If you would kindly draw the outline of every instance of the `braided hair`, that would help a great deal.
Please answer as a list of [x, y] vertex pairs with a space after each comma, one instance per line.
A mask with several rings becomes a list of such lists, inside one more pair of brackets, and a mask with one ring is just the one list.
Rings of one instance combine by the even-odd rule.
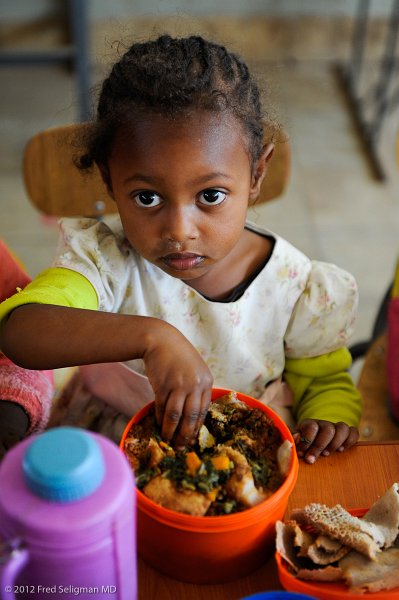
[[102, 85], [97, 110], [97, 116], [84, 143], [88, 152], [80, 158], [79, 165], [83, 170], [95, 163], [107, 171], [107, 164], [117, 130], [132, 123], [142, 115], [155, 114], [171, 119], [198, 109], [216, 112], [228, 111], [241, 122], [248, 136], [248, 150], [253, 165], [259, 157], [263, 147], [262, 112], [259, 89], [249, 72], [247, 65], [237, 56], [222, 46], [208, 41], [199, 36], [183, 38], [173, 38], [168, 35], [162, 35], [156, 40], [133, 44], [114, 66]]

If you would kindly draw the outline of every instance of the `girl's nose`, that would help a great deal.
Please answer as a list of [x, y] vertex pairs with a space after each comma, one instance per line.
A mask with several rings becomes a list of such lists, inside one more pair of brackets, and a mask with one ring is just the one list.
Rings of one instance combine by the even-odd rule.
[[190, 239], [196, 239], [198, 236], [198, 231], [195, 216], [195, 207], [189, 206], [183, 207], [170, 207], [165, 216], [164, 229], [164, 233], [163, 237], [172, 243], [180, 248], [184, 242]]

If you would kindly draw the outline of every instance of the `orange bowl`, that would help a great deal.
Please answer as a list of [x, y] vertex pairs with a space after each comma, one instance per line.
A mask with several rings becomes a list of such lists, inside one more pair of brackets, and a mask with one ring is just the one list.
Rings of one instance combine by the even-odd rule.
[[[283, 518], [290, 493], [295, 485], [298, 473], [298, 460], [292, 435], [288, 427], [276, 413], [258, 400], [237, 392], [237, 398], [251, 407], [262, 410], [280, 432], [283, 441], [288, 439], [293, 445], [291, 464], [286, 478], [281, 486], [267, 499], [255, 506], [241, 512], [229, 515], [202, 517], [183, 514], [165, 508], [157, 504], [137, 489], [137, 543], [139, 555], [151, 566], [166, 575], [179, 580], [200, 584], [222, 583], [242, 577], [259, 568], [273, 554], [275, 537], [275, 522]], [[138, 412], [126, 426], [119, 447], [124, 450], [125, 439], [133, 424], [138, 422], [149, 412], [152, 402]], [[212, 391], [212, 401], [228, 393], [232, 390], [217, 388]]]
[[[287, 591], [311, 595], [320, 600], [358, 600], [363, 597], [369, 600], [393, 600], [399, 597], [399, 588], [377, 592], [368, 592], [363, 595], [355, 592], [350, 592], [348, 587], [342, 582], [329, 583], [325, 582], [301, 580], [291, 573], [290, 569], [280, 554], [276, 551], [275, 555], [280, 583], [283, 587]], [[367, 512], [367, 509], [359, 508], [357, 509], [349, 509], [348, 512], [354, 516], [361, 517]]]

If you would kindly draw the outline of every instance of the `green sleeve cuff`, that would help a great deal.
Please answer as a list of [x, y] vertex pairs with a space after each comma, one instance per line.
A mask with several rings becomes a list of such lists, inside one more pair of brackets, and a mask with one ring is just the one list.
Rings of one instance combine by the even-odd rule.
[[333, 422], [343, 421], [350, 426], [358, 426], [362, 410], [362, 398], [347, 370], [351, 364], [351, 356], [347, 348], [342, 348], [333, 352], [316, 357], [299, 359], [286, 359], [284, 378], [293, 392], [294, 396], [294, 402], [293, 411], [298, 423], [306, 418], [327, 420]]
[[98, 310], [98, 298], [95, 290], [91, 283], [84, 276], [77, 272], [66, 268], [51, 268], [42, 272], [30, 283], [22, 290], [12, 296], [0, 304], [0, 323], [7, 318], [11, 311], [20, 306], [26, 304], [52, 304], [62, 306], [95, 310]]
[[309, 377], [321, 377], [349, 369], [352, 363], [351, 355], [348, 349], [346, 347], [318, 356], [307, 358], [300, 358], [294, 359], [290, 358], [286, 358], [285, 364], [285, 368], [288, 372], [302, 376]]

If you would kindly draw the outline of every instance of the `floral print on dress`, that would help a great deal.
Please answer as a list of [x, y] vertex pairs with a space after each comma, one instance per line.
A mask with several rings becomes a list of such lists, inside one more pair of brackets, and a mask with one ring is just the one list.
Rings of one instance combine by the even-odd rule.
[[289, 265], [285, 265], [281, 268], [280, 268], [277, 274], [278, 279], [282, 280], [283, 281], [296, 279], [298, 275], [296, 268]]
[[[350, 274], [334, 265], [311, 260], [285, 240], [269, 231], [248, 222], [247, 227], [260, 235], [266, 235], [275, 239], [272, 256], [242, 296], [234, 302], [214, 302], [204, 297], [181, 280], [172, 277], [142, 258], [126, 240], [118, 215], [114, 215], [99, 223], [92, 219], [62, 219], [61, 224], [62, 234], [54, 266], [76, 270], [91, 282], [99, 297], [99, 310], [154, 317], [165, 320], [180, 330], [198, 350], [213, 374], [215, 386], [238, 390], [249, 395], [259, 396], [267, 383], [281, 376], [287, 358], [303, 358], [321, 355], [346, 345], [354, 327], [358, 300], [356, 282]], [[142, 373], [142, 361], [129, 361]]]

